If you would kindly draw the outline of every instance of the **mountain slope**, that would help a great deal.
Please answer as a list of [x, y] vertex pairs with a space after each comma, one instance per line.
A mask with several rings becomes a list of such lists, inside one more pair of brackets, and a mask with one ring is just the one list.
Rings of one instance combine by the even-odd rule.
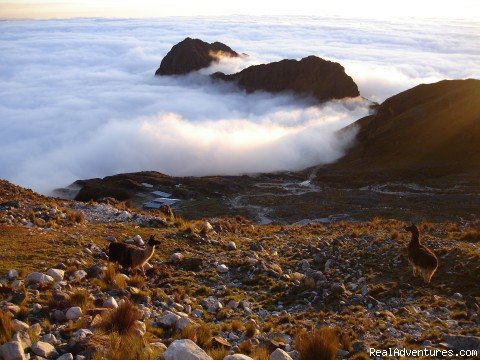
[[425, 176], [437, 174], [454, 174], [458, 172], [476, 173], [480, 168], [480, 80], [470, 79], [466, 80], [445, 80], [437, 83], [420, 85], [389, 98], [378, 107], [376, 114], [360, 119], [345, 130], [357, 127], [358, 131], [356, 142], [346, 155], [335, 164], [325, 167], [326, 170], [340, 170], [353, 175], [357, 173], [369, 174], [389, 171], [393, 173], [414, 174]]

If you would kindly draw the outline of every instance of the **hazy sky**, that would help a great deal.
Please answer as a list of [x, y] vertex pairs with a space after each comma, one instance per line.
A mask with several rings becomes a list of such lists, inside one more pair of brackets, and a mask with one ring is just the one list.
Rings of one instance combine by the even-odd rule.
[[401, 17], [459, 19], [480, 20], [480, 0], [457, 0], [453, 1], [437, 0], [433, 1], [425, 0], [404, 0], [398, 1], [372, 0], [345, 0], [323, 1], [301, 0], [289, 1], [269, 0], [265, 1], [257, 0], [227, 1], [209, 0], [200, 1], [196, 0], [157, 1], [153, 0], [120, 1], [116, 0], [0, 0], [0, 18], [59, 18], [82, 17], [126, 17], [130, 18], [143, 17], [214, 15], [244, 14], [251, 15], [299, 15], [322, 16], [362, 17], [387, 19]]

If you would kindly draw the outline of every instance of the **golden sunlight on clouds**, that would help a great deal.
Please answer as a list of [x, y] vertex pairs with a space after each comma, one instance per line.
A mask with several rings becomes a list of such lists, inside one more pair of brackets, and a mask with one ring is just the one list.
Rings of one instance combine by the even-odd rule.
[[276, 0], [259, 1], [255, 0], [245, 0], [237, 2], [210, 0], [202, 1], [192, 0], [164, 1], [144, 0], [128, 1], [106, 0], [15, 0], [0, 0], [0, 18], [60, 18], [83, 17], [126, 17], [130, 18], [145, 17], [179, 16], [244, 14], [249, 15], [294, 15], [333, 16], [387, 18], [407, 17], [412, 18], [438, 18], [480, 20], [480, 4], [477, 0], [433, 1], [404, 0], [393, 3], [382, 0], [367, 0], [360, 2], [356, 0], [338, 0], [330, 2], [313, 2], [309, 0], [299, 0], [292, 2], [280, 2]]

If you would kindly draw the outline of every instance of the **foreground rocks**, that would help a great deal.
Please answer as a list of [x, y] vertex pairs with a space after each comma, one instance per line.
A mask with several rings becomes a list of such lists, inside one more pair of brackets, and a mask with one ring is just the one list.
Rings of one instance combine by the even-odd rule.
[[173, 47], [162, 60], [159, 68], [154, 75], [160, 76], [165, 75], [180, 75], [185, 74], [205, 68], [211, 65], [211, 63], [217, 61], [221, 57], [236, 57], [240, 55], [223, 43], [218, 42], [208, 43], [198, 39], [193, 39], [188, 37]]
[[[73, 359], [112, 358], [111, 353], [122, 354], [122, 360], [145, 360], [134, 350], [140, 348], [147, 359], [241, 359], [298, 360], [302, 352], [297, 337], [310, 340], [320, 328], [343, 341], [331, 351], [340, 359], [364, 358], [370, 347], [382, 350], [387, 343], [407, 348], [456, 349], [478, 349], [480, 316], [478, 274], [480, 255], [475, 238], [480, 221], [419, 224], [424, 241], [439, 257], [441, 266], [428, 287], [412, 276], [404, 252], [408, 239], [400, 229], [405, 225], [401, 221], [376, 219], [366, 222], [335, 222], [324, 224], [282, 225], [256, 225], [243, 218], [206, 218], [196, 221], [176, 219], [166, 221], [162, 227], [146, 228], [141, 225], [143, 215], [131, 211], [131, 221], [111, 221], [111, 215], [120, 210], [113, 204], [107, 206], [64, 201], [63, 208], [73, 207], [85, 213], [85, 222], [48, 228], [30, 226], [20, 223], [1, 223], [0, 245], [9, 244], [0, 265], [0, 315], [7, 332], [0, 332], [0, 353], [3, 359]], [[140, 244], [153, 233], [162, 243], [145, 268], [146, 275], [141, 271], [125, 272], [106, 260], [104, 250], [111, 241]], [[29, 207], [21, 203], [8, 212], [16, 218]], [[38, 197], [48, 207], [56, 205], [55, 200]], [[45, 205], [31, 202], [33, 208]], [[22, 261], [24, 253], [30, 261]]]

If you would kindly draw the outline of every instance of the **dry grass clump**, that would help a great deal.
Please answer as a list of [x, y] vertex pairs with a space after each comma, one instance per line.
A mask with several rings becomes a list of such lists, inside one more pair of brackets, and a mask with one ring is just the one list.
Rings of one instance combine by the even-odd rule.
[[479, 242], [480, 240], [480, 227], [477, 229], [470, 229], [463, 231], [460, 235], [460, 240], [470, 242]]
[[207, 351], [207, 354], [214, 360], [223, 360], [229, 353], [229, 351], [227, 349], [223, 348], [215, 348]]
[[300, 354], [300, 360], [335, 360], [337, 352], [339, 348], [339, 342], [335, 330], [327, 327], [323, 327], [309, 332], [305, 330], [300, 331], [295, 338], [295, 348]]
[[1, 345], [11, 340], [13, 333], [12, 317], [11, 316], [8, 312], [4, 311], [0, 311], [0, 345]]
[[184, 328], [175, 338], [182, 339], [189, 339], [196, 343], [200, 347], [203, 349], [207, 349], [211, 347], [211, 343], [213, 335], [213, 332], [211, 326], [205, 323], [198, 325], [190, 325]]
[[127, 282], [129, 285], [138, 288], [142, 288], [145, 283], [145, 277], [138, 275], [133, 275], [135, 276], [131, 276]]
[[81, 308], [83, 312], [84, 311], [93, 306], [92, 300], [89, 293], [86, 289], [80, 288], [78, 288], [73, 290], [69, 297], [68, 302], [69, 300], [69, 306], [77, 306]]
[[242, 321], [241, 321], [237, 319], [233, 319], [231, 323], [231, 329], [236, 332], [239, 332], [243, 330], [244, 328]]
[[255, 323], [251, 322], [247, 322], [245, 325], [246, 332], [246, 336], [249, 338], [253, 337], [256, 333], [256, 327]]
[[99, 325], [100, 328], [109, 333], [113, 333], [115, 332], [121, 335], [128, 334], [134, 329], [136, 321], [141, 319], [141, 313], [135, 305], [129, 301], [125, 301], [119, 305], [118, 308], [111, 310], [105, 315]]
[[79, 211], [67, 211], [67, 219], [70, 224], [79, 224], [85, 222], [85, 215], [83, 212]]
[[95, 336], [89, 344], [98, 350], [94, 353], [93, 360], [101, 360], [105, 359], [112, 360], [153, 360], [159, 358], [161, 355], [161, 351], [151, 349], [151, 348], [143, 337], [130, 334], [125, 335], [121, 335], [115, 332], [106, 337], [102, 336]]

